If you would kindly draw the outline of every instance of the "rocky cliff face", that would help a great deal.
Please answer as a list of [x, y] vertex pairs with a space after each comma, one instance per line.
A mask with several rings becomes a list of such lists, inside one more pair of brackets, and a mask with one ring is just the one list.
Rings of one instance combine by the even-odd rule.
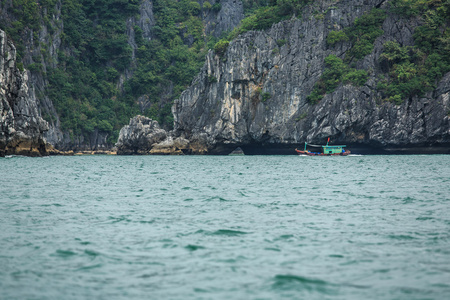
[[[48, 128], [44, 133], [44, 137], [49, 144], [63, 149], [68, 138], [68, 133], [64, 134], [60, 127], [59, 117], [53, 104], [53, 102], [46, 93], [47, 79], [46, 75], [49, 69], [57, 67], [58, 59], [58, 51], [61, 50], [61, 38], [63, 31], [63, 24], [61, 14], [62, 2], [57, 0], [53, 11], [50, 15], [46, 8], [42, 8], [42, 15], [46, 17], [47, 21], [40, 20], [41, 25], [39, 29], [35, 31], [29, 28], [21, 34], [22, 42], [24, 49], [22, 60], [23, 65], [27, 66], [32, 65], [36, 68], [27, 70], [27, 77], [28, 95], [30, 102], [36, 103], [39, 114], [44, 117], [48, 124]], [[13, 5], [11, 1], [4, 1], [0, 10], [1, 17], [11, 27], [16, 18], [12, 15], [10, 11]]]
[[231, 31], [237, 26], [244, 17], [244, 9], [243, 4], [241, 0], [223, 0], [219, 1], [211, 1], [210, 4], [220, 4], [221, 9], [217, 12], [211, 9], [207, 10], [203, 9], [204, 13], [205, 33], [208, 35], [212, 35], [217, 38], [221, 36], [223, 32]]
[[326, 37], [330, 31], [347, 27], [358, 17], [375, 7], [384, 7], [386, 0], [343, 0], [339, 1], [316, 1], [314, 5], [306, 8], [301, 18], [275, 24], [270, 30], [246, 33], [231, 42], [225, 55], [221, 57], [212, 52], [208, 54], [206, 63], [191, 87], [184, 91], [173, 107], [175, 122], [174, 136], [181, 136], [197, 146], [189, 148], [191, 152], [197, 153], [199, 149], [207, 149], [207, 153], [225, 154], [239, 146], [247, 153], [292, 153], [294, 147], [300, 146], [305, 142], [322, 143], [330, 136], [333, 143], [346, 144], [361, 151], [395, 151], [416, 153], [427, 152], [445, 153], [449, 151], [450, 141], [450, 74], [445, 75], [434, 90], [421, 97], [414, 97], [398, 105], [383, 101], [376, 88], [376, 78], [380, 74], [379, 57], [385, 42], [393, 40], [402, 45], [412, 45], [414, 28], [417, 24], [401, 19], [395, 15], [388, 15], [383, 24], [384, 34], [377, 39], [372, 53], [356, 63], [356, 67], [369, 70], [369, 78], [364, 86], [341, 85], [332, 93], [326, 95], [318, 104], [312, 105], [305, 100], [324, 70], [324, 58], [333, 53], [341, 58], [350, 47], [349, 43], [343, 42], [337, 47], [329, 49], [326, 44]]
[[[42, 66], [42, 70], [30, 72], [30, 85], [34, 98], [38, 98], [38, 104], [41, 115], [45, 117], [49, 124], [49, 128], [44, 134], [46, 141], [52, 145], [63, 148], [64, 140], [68, 138], [68, 133], [64, 134], [60, 127], [60, 120], [52, 101], [46, 93], [46, 85], [48, 84], [46, 76], [48, 69], [56, 67], [58, 62], [58, 51], [60, 51], [62, 42], [61, 37], [63, 33], [63, 23], [61, 13], [62, 2], [58, 1], [55, 6], [54, 14], [50, 15], [46, 12], [43, 13], [49, 17], [49, 25], [42, 24], [37, 36], [37, 41], [33, 40], [33, 34], [29, 34], [30, 39], [24, 41], [27, 49], [24, 59], [25, 66], [32, 63], [40, 63]], [[37, 57], [38, 61], [34, 61]]]
[[[69, 130], [62, 130], [60, 119], [53, 103], [55, 99], [51, 99], [48, 95], [49, 74], [53, 68], [60, 66], [58, 53], [64, 53], [66, 57], [76, 56], [76, 49], [71, 49], [70, 45], [62, 42], [64, 34], [63, 6], [69, 4], [59, 0], [54, 2], [55, 6], [49, 7], [45, 4], [38, 6], [38, 14], [33, 16], [39, 24], [38, 26], [26, 26], [15, 39], [20, 40], [19, 50], [23, 48], [21, 62], [28, 69], [26, 73], [27, 79], [27, 101], [36, 103], [38, 112], [48, 123], [48, 128], [44, 133], [45, 140], [59, 150], [73, 150], [77, 151], [98, 150], [109, 150], [112, 146], [108, 140], [109, 134], [96, 129], [92, 132], [77, 135]], [[124, 83], [133, 77], [136, 67], [136, 53], [138, 46], [136, 42], [136, 29], [144, 40], [148, 41], [154, 38], [153, 28], [155, 24], [155, 16], [153, 12], [153, 0], [141, 0], [139, 8], [139, 15], [129, 17], [126, 21], [126, 32], [131, 50], [131, 64], [120, 73], [115, 83], [117, 90], [124, 92]], [[203, 8], [203, 1], [197, 1], [202, 8], [201, 17], [204, 27], [205, 34], [219, 36], [224, 31], [232, 30], [243, 17], [243, 6], [241, 0], [212, 0], [210, 4], [218, 4], [215, 9], [207, 5]], [[13, 24], [21, 14], [14, 11], [14, 1], [8, 0], [0, 2], [1, 25], [6, 28], [14, 28]], [[173, 96], [173, 85], [169, 84], [162, 89], [161, 102], [169, 102]], [[149, 108], [152, 103], [147, 95], [143, 95], [137, 99], [142, 112]], [[34, 8], [27, 4], [17, 4], [16, 7]], [[185, 36], [183, 41], [188, 44], [192, 36]]]
[[38, 156], [47, 154], [46, 145], [43, 135], [48, 128], [48, 123], [41, 118], [38, 109], [38, 102], [29, 86], [29, 72], [25, 71], [21, 72], [16, 65], [16, 51], [15, 47], [11, 41], [7, 39], [5, 32], [0, 30], [0, 156], [15, 154], [19, 155]]

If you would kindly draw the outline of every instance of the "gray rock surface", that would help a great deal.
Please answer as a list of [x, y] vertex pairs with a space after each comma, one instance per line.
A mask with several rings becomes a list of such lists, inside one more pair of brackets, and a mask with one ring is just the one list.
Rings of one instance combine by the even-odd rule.
[[[30, 72], [30, 87], [33, 92], [33, 97], [37, 99], [38, 106], [41, 116], [45, 116], [49, 124], [49, 128], [44, 134], [46, 141], [54, 146], [61, 145], [64, 138], [64, 134], [60, 127], [60, 121], [52, 100], [46, 94], [47, 79], [45, 74], [49, 68], [56, 68], [59, 59], [58, 53], [61, 49], [63, 29], [63, 22], [61, 14], [62, 4], [60, 0], [56, 2], [54, 14], [48, 16], [51, 28], [49, 29], [46, 24], [42, 24], [38, 36], [39, 42], [35, 44], [34, 40], [24, 41], [28, 49], [24, 61], [31, 63], [34, 57], [39, 57], [42, 64], [43, 72]], [[44, 50], [48, 47], [48, 51]], [[47, 55], [42, 54], [48, 52]], [[34, 35], [30, 34], [30, 37]]]
[[212, 5], [217, 4], [221, 4], [221, 9], [217, 12], [211, 10], [203, 9], [203, 18], [205, 25], [205, 33], [208, 35], [212, 35], [218, 38], [225, 32], [233, 30], [240, 22], [244, 17], [244, 9], [243, 4], [241, 0], [217, 0], [208, 2]]
[[116, 145], [118, 154], [149, 154], [153, 147], [157, 144], [167, 139], [167, 132], [159, 127], [158, 122], [146, 117], [138, 115], [130, 120], [129, 125], [124, 126], [120, 131], [119, 138]]
[[6, 36], [5, 32], [0, 29], [0, 156], [16, 154], [21, 155], [39, 156], [47, 154], [46, 147], [46, 143], [43, 137], [43, 133], [48, 129], [48, 123], [41, 118], [38, 109], [38, 104], [33, 92], [29, 87], [29, 74], [26, 70], [22, 72], [16, 67], [16, 49], [12, 42]]
[[[192, 152], [191, 148], [196, 146], [191, 144], [190, 141], [181, 137], [175, 137], [171, 134], [174, 132], [168, 132], [159, 126], [158, 122], [146, 117], [138, 115], [130, 120], [130, 123], [122, 128], [120, 132], [118, 141], [116, 145], [117, 149], [117, 154], [122, 155], [134, 155], [157, 154], [161, 155], [172, 154], [183, 154]], [[206, 153], [206, 149], [204, 149], [204, 153]]]

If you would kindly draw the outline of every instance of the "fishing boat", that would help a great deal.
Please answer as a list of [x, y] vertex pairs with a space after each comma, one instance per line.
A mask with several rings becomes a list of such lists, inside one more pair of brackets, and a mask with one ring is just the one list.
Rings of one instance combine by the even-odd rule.
[[327, 143], [325, 146], [321, 145], [309, 145], [310, 147], [320, 148], [321, 152], [313, 152], [309, 150], [307, 150], [307, 146], [308, 144], [305, 142], [305, 146], [304, 150], [300, 150], [296, 149], [295, 150], [299, 155], [316, 156], [346, 156], [350, 154], [351, 153], [349, 150], [345, 150], [346, 145], [329, 145], [330, 138], [329, 137]]

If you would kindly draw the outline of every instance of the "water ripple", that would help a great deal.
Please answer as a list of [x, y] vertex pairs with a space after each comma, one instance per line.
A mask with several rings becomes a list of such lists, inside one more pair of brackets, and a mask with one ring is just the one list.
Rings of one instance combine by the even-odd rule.
[[4, 175], [0, 188], [0, 288], [4, 299], [212, 299], [446, 299], [450, 292], [450, 156], [362, 156], [331, 159], [303, 158], [292, 156], [184, 156], [180, 157], [154, 156], [117, 157], [113, 156], [52, 157], [44, 159], [20, 157], [0, 158], [0, 169]]

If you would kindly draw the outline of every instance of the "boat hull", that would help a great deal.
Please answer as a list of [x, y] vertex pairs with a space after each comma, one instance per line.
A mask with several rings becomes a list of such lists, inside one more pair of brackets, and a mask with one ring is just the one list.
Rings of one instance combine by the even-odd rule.
[[320, 153], [316, 153], [308, 151], [304, 151], [296, 149], [295, 150], [299, 155], [314, 156], [346, 156], [350, 154], [351, 152], [348, 150], [347, 150], [344, 152], [340, 153], [328, 154]]

